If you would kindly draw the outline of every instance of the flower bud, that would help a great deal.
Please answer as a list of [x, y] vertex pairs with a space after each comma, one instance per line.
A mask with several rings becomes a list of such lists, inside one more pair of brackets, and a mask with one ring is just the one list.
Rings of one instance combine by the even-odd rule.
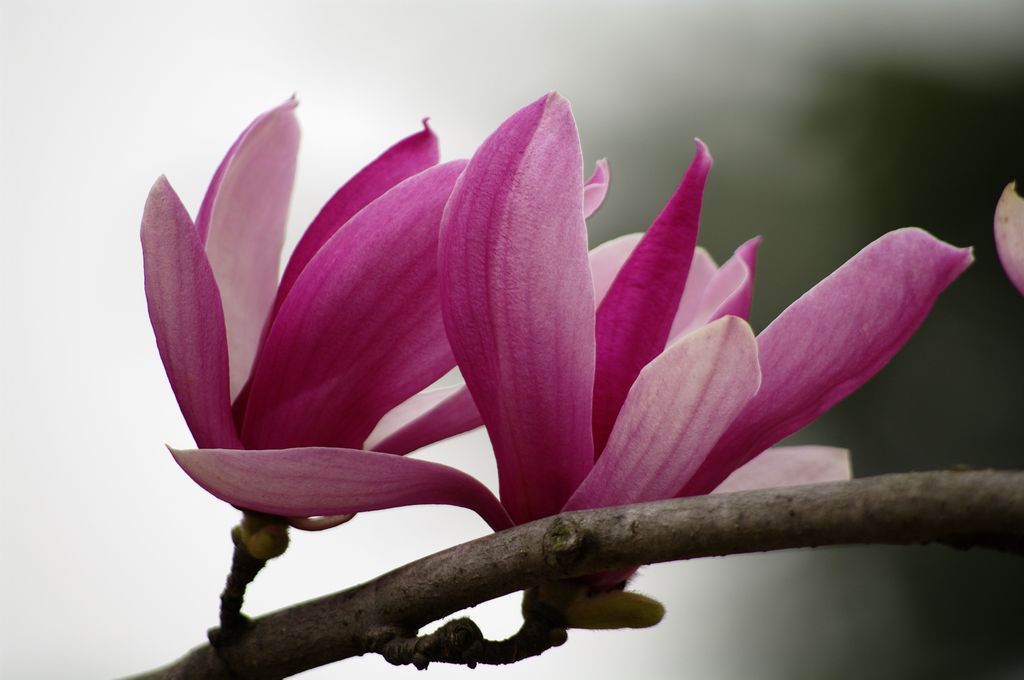
[[563, 611], [568, 626], [574, 628], [596, 629], [643, 628], [654, 626], [662, 620], [665, 612], [664, 606], [658, 601], [635, 592], [617, 591], [611, 591], [588, 595], [576, 600]]
[[275, 516], [259, 513], [245, 512], [241, 523], [233, 529], [232, 535], [237, 544], [243, 545], [252, 557], [259, 560], [268, 560], [279, 556], [285, 552], [289, 544], [288, 527], [284, 519]]
[[654, 626], [661, 621], [666, 610], [660, 602], [638, 593], [619, 590], [592, 592], [586, 584], [575, 580], [565, 580], [545, 583], [526, 591], [523, 603], [524, 616], [537, 603], [542, 603], [558, 611], [562, 616], [568, 628], [596, 629], [641, 628]]

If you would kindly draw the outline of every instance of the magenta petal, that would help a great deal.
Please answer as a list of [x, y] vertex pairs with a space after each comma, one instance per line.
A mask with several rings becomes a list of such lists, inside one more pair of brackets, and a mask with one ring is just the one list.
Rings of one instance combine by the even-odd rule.
[[671, 498], [698, 468], [721, 434], [756, 392], [760, 381], [756, 341], [748, 323], [735, 317], [727, 317], [687, 335], [669, 347], [641, 372], [629, 393], [604, 452], [564, 509], [574, 510], [609, 506]]
[[607, 195], [610, 184], [610, 169], [607, 159], [602, 159], [596, 162], [594, 172], [584, 185], [583, 209], [585, 218], [592, 216], [602, 205]]
[[223, 303], [229, 350], [229, 361], [232, 399], [237, 395], [248, 378], [266, 319], [276, 293], [280, 256], [295, 172], [299, 140], [299, 129], [294, 113], [297, 102], [291, 99], [280, 106], [259, 116], [234, 143], [215, 174], [199, 212], [196, 228], [205, 242], [207, 255], [215, 276]]
[[276, 450], [255, 450], [239, 451], [220, 449], [170, 450], [176, 461], [193, 480], [216, 497], [241, 508], [286, 517], [331, 516], [410, 505], [443, 504], [462, 507], [475, 511], [496, 531], [512, 525], [500, 503], [482, 484], [462, 472], [440, 464], [387, 454], [350, 449], [313, 447]]
[[330, 237], [357, 212], [400, 182], [438, 163], [439, 159], [439, 147], [437, 138], [430, 129], [425, 118], [422, 130], [397, 142], [343, 185], [326, 203], [301, 238], [291, 256], [283, 274], [274, 307], [275, 314], [298, 277], [309, 261]]
[[994, 222], [995, 240], [1000, 261], [1009, 279], [1020, 292], [1024, 295], [1024, 200], [1017, 194], [1015, 183], [1011, 183], [1005, 189], [997, 205]]
[[895, 354], [924, 320], [939, 294], [973, 261], [970, 249], [955, 248], [916, 228], [892, 231], [872, 243], [795, 302], [759, 335], [758, 342], [763, 381], [759, 392], [723, 436], [696, 477], [682, 490], [683, 495], [708, 493], [720, 484], [731, 472], [777, 442], [805, 425], [873, 377]]
[[670, 334], [669, 342], [705, 324], [728, 315], [748, 319], [752, 300], [757, 251], [760, 241], [759, 236], [744, 243], [721, 268], [713, 268], [710, 276], [706, 276], [707, 265], [698, 258], [703, 249], [697, 249], [681, 303]]
[[711, 158], [705, 146], [698, 140], [695, 156], [680, 185], [623, 266], [598, 309], [596, 330], [597, 348], [593, 420], [595, 453], [602, 451], [631, 385], [643, 367], [664, 349], [683, 293], [696, 243], [704, 185], [711, 166]]
[[227, 344], [220, 298], [213, 274], [192, 221], [166, 178], [160, 177], [154, 185], [147, 200], [141, 226], [145, 287], [150, 317], [160, 354], [172, 387], [186, 421], [198, 445], [204, 447], [241, 448], [231, 417], [229, 393]]
[[769, 448], [735, 471], [715, 489], [713, 493], [724, 493], [847, 480], [852, 477], [849, 451], [841, 448], [821, 446], [795, 446]]
[[464, 160], [433, 167], [395, 186], [347, 222], [317, 253], [297, 280], [269, 332], [253, 377], [242, 433], [248, 448], [278, 448], [319, 445], [359, 447], [384, 414], [445, 374], [454, 365], [441, 318], [436, 255], [439, 224], [444, 205], [465, 164]]
[[405, 454], [432, 443], [466, 432], [483, 424], [481, 417], [469, 391], [464, 384], [452, 387], [427, 391], [414, 396], [385, 415], [368, 438], [363, 448], [388, 453]]
[[553, 93], [520, 110], [498, 128], [477, 151], [450, 199], [442, 222], [440, 250], [441, 290], [445, 324], [453, 350], [494, 445], [503, 501], [517, 524], [557, 512], [589, 468], [592, 458], [590, 410], [594, 360], [594, 307], [582, 206], [582, 159], [577, 132], [567, 100]]
[[[705, 292], [719, 270], [710, 255], [702, 247], [696, 247], [694, 252], [682, 295], [673, 322], [669, 337], [669, 343], [688, 331], [707, 323], [718, 309], [723, 300], [709, 296], [705, 305]], [[621, 236], [601, 244], [590, 251], [590, 262], [594, 285], [596, 302], [599, 306], [621, 268], [643, 236], [640, 232]], [[738, 295], [738, 291], [729, 289], [726, 296]], [[730, 273], [728, 280], [733, 281], [738, 277]], [[714, 318], [719, 318], [725, 314], [718, 314]]]

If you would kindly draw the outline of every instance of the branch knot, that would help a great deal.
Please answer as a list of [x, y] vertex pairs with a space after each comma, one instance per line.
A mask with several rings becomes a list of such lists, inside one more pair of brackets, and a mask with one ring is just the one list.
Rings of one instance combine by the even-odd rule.
[[542, 540], [542, 548], [544, 560], [548, 566], [561, 571], [567, 570], [582, 557], [586, 548], [587, 538], [586, 531], [575, 521], [561, 516], [555, 518], [551, 526], [545, 533]]

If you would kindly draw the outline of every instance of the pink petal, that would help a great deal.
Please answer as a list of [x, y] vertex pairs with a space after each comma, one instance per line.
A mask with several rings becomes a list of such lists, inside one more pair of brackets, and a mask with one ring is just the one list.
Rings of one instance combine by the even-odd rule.
[[[384, 416], [362, 448], [392, 453], [404, 454], [437, 441], [466, 432], [483, 424], [478, 411], [467, 388], [463, 385], [423, 392], [400, 405]], [[600, 303], [619, 270], [644, 234], [636, 233], [621, 236], [601, 244], [590, 251], [589, 259], [594, 285], [596, 303]], [[692, 296], [695, 308], [706, 284], [717, 269], [705, 250], [697, 247], [680, 308]], [[596, 177], [602, 163], [607, 167], [607, 161], [601, 161], [590, 182]]]
[[474, 156], [451, 197], [441, 225], [440, 261], [443, 316], [452, 348], [493, 443], [497, 459], [502, 499], [517, 523], [556, 513], [591, 465], [592, 455], [590, 412], [594, 359], [594, 307], [582, 206], [582, 159], [577, 132], [567, 100], [553, 93], [517, 112], [486, 140]]
[[[720, 307], [742, 294], [739, 289], [727, 291], [725, 302], [716, 296], [709, 296], [705, 305], [705, 291], [720, 270], [705, 249], [698, 246], [694, 252], [684, 289], [673, 323], [668, 342], [671, 342], [686, 332], [705, 324], [726, 314], [717, 313]], [[619, 271], [644, 234], [635, 233], [621, 236], [601, 244], [590, 251], [590, 261], [595, 291], [595, 300], [600, 304]], [[727, 275], [730, 281], [736, 280], [735, 271]], [[732, 259], [725, 265], [733, 268]], [[733, 314], [745, 318], [743, 314]], [[749, 243], [740, 248], [746, 248]]]
[[698, 265], [701, 249], [697, 249], [682, 301], [670, 333], [669, 342], [709, 322], [727, 315], [748, 319], [752, 300], [754, 275], [757, 250], [761, 239], [757, 237], [744, 243], [720, 269], [711, 265], [711, 275], [706, 278], [704, 272], [695, 278], [694, 271], [699, 265], [706, 272], [707, 265], [702, 262]]
[[852, 477], [849, 450], [840, 448], [821, 446], [795, 446], [769, 448], [735, 471], [715, 489], [713, 493], [723, 493], [848, 480]]
[[321, 531], [339, 526], [349, 521], [355, 517], [355, 514], [345, 514], [341, 515], [306, 517], [293, 517], [287, 518], [288, 525], [294, 528], [305, 531]]
[[602, 159], [596, 162], [594, 172], [584, 185], [583, 209], [585, 218], [589, 218], [600, 208], [608, 193], [610, 182], [610, 169], [607, 159]]
[[621, 268], [643, 236], [643, 233], [633, 233], [617, 237], [599, 245], [590, 251], [589, 258], [595, 294], [595, 300], [598, 305], [604, 298]]
[[704, 297], [704, 304], [714, 310], [710, 316], [712, 320], [728, 315], [737, 316], [744, 319], [749, 318], [753, 294], [753, 284], [756, 268], [757, 252], [761, 241], [760, 237], [755, 237], [742, 244], [718, 272], [715, 277], [709, 284]]
[[186, 421], [198, 445], [231, 448], [241, 448], [231, 417], [229, 396], [227, 344], [220, 298], [213, 274], [192, 221], [177, 195], [164, 177], [160, 177], [151, 189], [145, 208], [141, 226], [145, 287], [150, 317], [160, 354], [172, 387]]
[[282, 307], [268, 335], [253, 376], [242, 433], [248, 448], [281, 448], [318, 445], [352, 448], [360, 446], [384, 414], [445, 374], [454, 365], [441, 318], [436, 256], [439, 224], [444, 205], [465, 164], [464, 160], [433, 167], [395, 186], [347, 222], [308, 263]]
[[456, 392], [466, 390], [464, 383], [457, 385], [428, 389], [418, 393], [395, 407], [384, 415], [367, 438], [362, 448], [380, 451], [375, 445], [428, 412]]
[[444, 465], [394, 455], [342, 448], [313, 448], [235, 451], [222, 449], [170, 450], [176, 461], [193, 480], [217, 498], [241, 508], [285, 517], [330, 516], [418, 504], [447, 504], [474, 510], [495, 530], [509, 528], [511, 522], [498, 500], [481, 484], [470, 476]]
[[597, 349], [593, 420], [595, 453], [602, 451], [631, 385], [641, 370], [664, 349], [682, 296], [696, 243], [704, 184], [711, 166], [711, 158], [705, 146], [698, 140], [694, 160], [676, 191], [621, 269], [597, 311]]
[[483, 424], [478, 410], [468, 389], [463, 384], [451, 387], [423, 392], [401, 404], [384, 416], [366, 441], [364, 448], [387, 453], [404, 454], [435, 442], [466, 432]]
[[[404, 454], [443, 439], [463, 433], [480, 426], [483, 422], [466, 386], [426, 391], [400, 405], [384, 416], [362, 448], [398, 454]], [[594, 281], [596, 300], [600, 302], [618, 271], [643, 234], [629, 234], [604, 243], [590, 251], [590, 263]], [[697, 247], [669, 341], [681, 334], [674, 329], [681, 319], [691, 319], [697, 312], [705, 289], [717, 271], [717, 267], [703, 248]], [[733, 291], [731, 299], [739, 295], [739, 291]], [[696, 326], [685, 328], [687, 332]]]
[[756, 341], [748, 323], [736, 317], [726, 317], [687, 335], [669, 347], [641, 372], [629, 393], [603, 455], [566, 505], [565, 511], [609, 506], [671, 498], [698, 468], [721, 434], [756, 392], [760, 381]]
[[294, 98], [261, 115], [243, 132], [230, 149], [215, 174], [199, 212], [196, 227], [205, 247], [223, 302], [229, 350], [231, 397], [236, 396], [249, 376], [264, 324], [276, 292], [279, 262], [295, 171], [299, 139], [299, 129], [294, 113], [297, 103]]
[[437, 138], [423, 119], [423, 130], [401, 140], [392, 146], [343, 185], [324, 206], [303, 235], [292, 254], [282, 277], [274, 307], [275, 314], [298, 277], [309, 261], [330, 237], [357, 212], [400, 182], [438, 163], [439, 159], [439, 147]]
[[684, 291], [674, 318], [667, 343], [668, 344], [687, 332], [706, 324], [711, 320], [710, 315], [703, 303], [705, 299], [707, 290], [720, 271], [706, 250], [700, 247], [696, 247], [686, 280]]
[[798, 430], [867, 381], [891, 359], [923, 321], [938, 296], [973, 260], [970, 249], [955, 248], [916, 228], [895, 230], [876, 240], [786, 309], [758, 338], [759, 354], [763, 376], [762, 388], [728, 430], [693, 480], [681, 491], [682, 495], [709, 493], [734, 470], [786, 436]]
[[994, 222], [994, 231], [997, 250], [1002, 265], [1008, 277], [1020, 292], [1024, 295], [1024, 200], [1017, 194], [1015, 183], [1010, 183], [1003, 192], [997, 205]]

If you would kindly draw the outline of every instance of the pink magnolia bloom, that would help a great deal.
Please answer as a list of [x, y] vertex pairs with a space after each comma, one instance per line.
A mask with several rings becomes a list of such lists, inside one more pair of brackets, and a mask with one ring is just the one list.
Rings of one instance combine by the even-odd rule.
[[1015, 183], [1010, 183], [1003, 192], [997, 205], [994, 222], [994, 232], [997, 251], [1004, 270], [1010, 280], [1019, 291], [1024, 295], [1024, 198], [1017, 194]]
[[440, 313], [436, 256], [439, 224], [444, 205], [466, 161], [438, 164], [438, 140], [428, 128], [395, 144], [343, 186], [325, 205], [298, 243], [279, 282], [278, 269], [300, 138], [293, 99], [257, 118], [239, 137], [218, 167], [194, 222], [165, 178], [158, 178], [147, 201], [141, 227], [147, 300], [160, 354], [183, 414], [199, 448], [172, 452], [185, 471], [214, 495], [242, 508], [289, 517], [327, 517], [298, 525], [320, 529], [338, 515], [409, 504], [442, 503], [472, 508], [496, 529], [509, 526], [507, 514], [488, 489], [464, 473], [442, 465], [362, 449], [384, 415], [408, 401], [454, 366]]
[[[695, 246], [703, 188], [712, 161], [702, 142], [678, 189], [645, 235], [624, 237], [587, 255], [580, 143], [568, 101], [553, 93], [513, 114], [475, 153], [450, 197], [442, 219], [439, 258], [443, 316], [451, 346], [496, 452], [502, 501], [516, 524], [564, 511], [647, 501], [725, 490], [843, 478], [850, 473], [845, 451], [815, 447], [768, 448], [805, 425], [866, 381], [888, 362], [924, 319], [939, 293], [971, 263], [971, 251], [952, 247], [915, 228], [893, 231], [874, 242], [794, 303], [756, 338], [747, 323], [757, 241], [746, 242], [720, 270]], [[604, 586], [623, 580], [622, 573], [604, 576]]]

